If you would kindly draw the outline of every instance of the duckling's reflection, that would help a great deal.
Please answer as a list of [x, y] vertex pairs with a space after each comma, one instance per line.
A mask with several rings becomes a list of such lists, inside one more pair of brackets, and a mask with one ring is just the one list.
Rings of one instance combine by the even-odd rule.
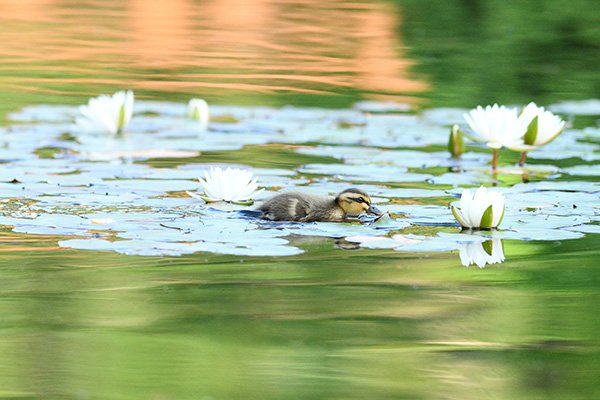
[[483, 242], [477, 242], [467, 243], [462, 246], [459, 251], [459, 255], [462, 265], [467, 267], [475, 263], [479, 268], [483, 268], [488, 264], [495, 264], [504, 262], [505, 258], [503, 248], [502, 240], [498, 238], [494, 238]]

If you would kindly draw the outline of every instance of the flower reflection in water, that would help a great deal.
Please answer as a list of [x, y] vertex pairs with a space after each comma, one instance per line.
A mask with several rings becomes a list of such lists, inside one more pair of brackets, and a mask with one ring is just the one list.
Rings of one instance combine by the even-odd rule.
[[483, 242], [477, 242], [467, 243], [462, 246], [459, 251], [459, 256], [463, 266], [468, 267], [473, 264], [476, 264], [479, 268], [483, 268], [488, 264], [496, 264], [504, 262], [505, 258], [503, 248], [502, 240], [498, 238], [494, 238]]

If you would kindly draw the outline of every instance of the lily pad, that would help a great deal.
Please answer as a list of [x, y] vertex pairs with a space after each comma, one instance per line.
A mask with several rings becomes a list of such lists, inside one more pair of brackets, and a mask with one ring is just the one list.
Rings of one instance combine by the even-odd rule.
[[[6, 164], [0, 173], [0, 224], [26, 234], [73, 236], [59, 242], [62, 247], [109, 251], [132, 255], [173, 256], [203, 251], [243, 256], [291, 256], [304, 251], [291, 243], [301, 243], [300, 237], [344, 239], [359, 246], [406, 252], [458, 251], [463, 263], [487, 264], [500, 259], [492, 256], [496, 240], [566, 240], [599, 233], [600, 211], [600, 183], [594, 181], [600, 157], [599, 130], [595, 127], [567, 130], [550, 144], [529, 153], [530, 162], [525, 168], [502, 165], [499, 180], [515, 180], [526, 171], [535, 182], [496, 187], [507, 199], [506, 218], [500, 231], [470, 232], [461, 231], [448, 206], [450, 197], [458, 198], [465, 187], [496, 184], [489, 168], [491, 156], [482, 145], [472, 144], [460, 159], [452, 159], [445, 150], [450, 126], [462, 120], [465, 109], [451, 108], [426, 110], [419, 115], [408, 113], [407, 105], [375, 102], [361, 102], [352, 109], [327, 110], [322, 108], [211, 106], [213, 121], [205, 131], [185, 116], [185, 103], [138, 101], [135, 105], [135, 115], [126, 132], [117, 136], [83, 134], [71, 123], [79, 111], [77, 106], [31, 106], [8, 116], [19, 123], [0, 129], [0, 160]], [[212, 165], [240, 166], [254, 171], [261, 185], [270, 190], [256, 196], [257, 203], [282, 190], [300, 190], [312, 194], [333, 195], [354, 185], [368, 192], [378, 207], [389, 213], [376, 221], [299, 223], [262, 221], [251, 210], [256, 207], [217, 203], [208, 205], [185, 194], [199, 192], [198, 178]], [[258, 164], [250, 157], [263, 157], [272, 150], [285, 152], [284, 161], [274, 161], [271, 168], [252, 168], [242, 163], [270, 166], [267, 159]], [[335, 165], [317, 161], [318, 156], [338, 159]]]

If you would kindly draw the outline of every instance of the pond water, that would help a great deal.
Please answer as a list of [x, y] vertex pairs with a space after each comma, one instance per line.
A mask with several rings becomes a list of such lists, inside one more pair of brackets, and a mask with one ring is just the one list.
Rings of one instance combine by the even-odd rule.
[[[77, 4], [52, 0], [0, 1], [0, 145], [0, 385], [0, 398], [79, 399], [331, 399], [372, 398], [474, 399], [597, 398], [600, 358], [596, 305], [599, 295], [600, 165], [600, 77], [597, 72], [600, 36], [594, 2], [551, 1], [541, 13], [534, 2], [512, 5], [497, 1], [313, 1], [171, 0], [85, 1]], [[289, 188], [330, 195], [352, 185], [365, 189], [388, 215], [375, 223], [272, 224], [246, 217], [237, 206], [207, 205], [185, 193], [200, 189], [196, 179], [212, 164], [251, 168], [266, 190], [257, 200]], [[520, 154], [502, 151], [498, 176], [490, 174], [491, 153], [473, 143], [459, 161], [451, 159], [445, 148], [451, 124], [464, 124], [463, 112], [481, 103], [524, 104], [533, 100], [564, 116], [570, 127], [553, 143], [529, 154], [526, 167], [515, 167]], [[88, 97], [130, 88], [136, 91], [135, 115], [124, 136], [83, 135], [71, 122]], [[466, 187], [494, 186], [508, 198], [501, 232], [462, 233], [448, 207]], [[212, 105], [208, 132], [184, 117], [187, 99], [202, 96]]]

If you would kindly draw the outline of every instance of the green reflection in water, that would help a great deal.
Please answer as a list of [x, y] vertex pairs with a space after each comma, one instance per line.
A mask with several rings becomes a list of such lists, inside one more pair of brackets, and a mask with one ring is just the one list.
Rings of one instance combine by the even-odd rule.
[[404, 17], [400, 29], [411, 49], [410, 54], [418, 60], [415, 70], [432, 82], [433, 89], [428, 95], [431, 105], [472, 107], [478, 104], [504, 103], [511, 104], [533, 101], [544, 104], [570, 99], [585, 99], [597, 97], [600, 90], [600, 77], [597, 72], [597, 61], [600, 57], [597, 2], [586, 0], [565, 1], [557, 0], [540, 2], [532, 1], [510, 3], [499, 0], [474, 1], [468, 0], [457, 0], [442, 2], [411, 0], [398, 0], [397, 5]]
[[[41, 398], [257, 398], [477, 398], [493, 392], [496, 398], [541, 398], [551, 394], [557, 398], [589, 398], [597, 396], [598, 344], [598, 322], [594, 315], [600, 274], [595, 266], [598, 254], [593, 237], [568, 242], [505, 242], [506, 263], [492, 269], [462, 268], [455, 253], [416, 259], [414, 255], [388, 252], [338, 250], [332, 240], [304, 242], [305, 255], [280, 259], [243, 257], [239, 258], [200, 254], [175, 258], [143, 258], [53, 248], [57, 238], [50, 237], [32, 243], [26, 236], [5, 233], [0, 248], [1, 328], [0, 393], [6, 397]], [[577, 256], [577, 265], [566, 266]]]
[[298, 167], [303, 164], [314, 163], [337, 163], [340, 161], [331, 157], [319, 157], [299, 154], [293, 150], [298, 146], [280, 145], [272, 144], [274, 145], [250, 146], [245, 146], [243, 150], [236, 151], [210, 152], [204, 152], [199, 156], [194, 158], [154, 159], [142, 162], [154, 168], [172, 168], [181, 165], [196, 163], [225, 163], [229, 162], [240, 163], [257, 168], [278, 168], [293, 169]]

